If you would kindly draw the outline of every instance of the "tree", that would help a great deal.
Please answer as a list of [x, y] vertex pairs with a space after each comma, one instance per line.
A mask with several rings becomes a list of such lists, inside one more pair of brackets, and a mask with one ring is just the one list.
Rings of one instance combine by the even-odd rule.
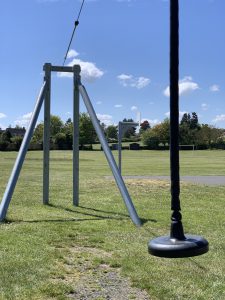
[[57, 133], [61, 132], [61, 129], [62, 131], [64, 125], [63, 122], [60, 117], [55, 115], [51, 115], [50, 118], [50, 135], [53, 139]]
[[184, 125], [185, 124], [189, 126], [190, 126], [191, 121], [191, 117], [189, 113], [184, 113], [184, 115], [183, 115], [181, 120], [180, 125]]
[[1, 135], [1, 140], [2, 142], [6, 142], [10, 143], [11, 141], [12, 136], [9, 130], [5, 130]]
[[11, 142], [12, 135], [11, 134], [8, 130], [6, 130], [3, 132], [2, 133], [0, 137], [0, 150], [4, 151], [4, 149], [5, 151]]
[[199, 129], [200, 131], [200, 126], [198, 122], [198, 118], [197, 113], [193, 112], [191, 113], [193, 114], [185, 113], [183, 116], [180, 123], [180, 127], [179, 136], [180, 144], [186, 145], [191, 144], [197, 144], [197, 133]]
[[81, 146], [85, 144], [91, 144], [95, 142], [97, 136], [91, 120], [89, 115], [86, 113], [81, 113], [79, 119], [79, 131], [80, 133], [79, 142]]
[[141, 133], [147, 130], [148, 129], [150, 129], [150, 124], [148, 120], [143, 121], [140, 125], [140, 133]]
[[11, 142], [16, 145], [16, 150], [19, 150], [22, 142], [23, 141], [23, 137], [21, 136], [15, 136], [11, 138]]
[[105, 129], [105, 132], [107, 139], [116, 139], [116, 141], [118, 137], [118, 133], [117, 126], [111, 125], [110, 125]]
[[73, 139], [73, 123], [70, 117], [65, 123], [64, 127], [63, 127], [62, 131], [65, 135], [65, 142], [70, 149], [72, 149]]
[[200, 127], [200, 129], [196, 135], [197, 145], [205, 145], [209, 147], [212, 143], [216, 143], [220, 140], [222, 135], [224, 131], [223, 129], [219, 129], [211, 125], [206, 124], [202, 124]]
[[66, 141], [66, 134], [61, 132], [58, 132], [55, 136], [54, 140], [55, 144], [57, 144], [59, 148], [60, 149], [64, 149], [65, 145], [67, 144]]
[[160, 141], [156, 131], [155, 131], [152, 129], [147, 129], [147, 130], [143, 132], [141, 137], [142, 139], [143, 144], [147, 146], [148, 148], [153, 149], [157, 149]]
[[152, 129], [155, 134], [158, 138], [160, 143], [167, 144], [169, 144], [170, 136], [170, 122], [168, 118], [166, 118], [162, 123], [155, 125]]
[[200, 126], [198, 122], [198, 118], [197, 113], [193, 112], [192, 111], [192, 115], [190, 121], [190, 129], [199, 129]]
[[32, 142], [35, 143], [42, 143], [43, 141], [43, 134], [44, 126], [43, 122], [41, 123], [39, 123], [36, 127], [34, 131], [33, 137], [32, 138]]

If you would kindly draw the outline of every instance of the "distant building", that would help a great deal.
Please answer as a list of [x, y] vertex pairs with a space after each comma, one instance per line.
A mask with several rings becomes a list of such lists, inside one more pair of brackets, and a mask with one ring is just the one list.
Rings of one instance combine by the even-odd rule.
[[6, 131], [10, 132], [11, 136], [13, 137], [17, 136], [24, 137], [24, 136], [26, 132], [25, 128], [24, 127], [22, 128], [6, 128], [5, 132]]

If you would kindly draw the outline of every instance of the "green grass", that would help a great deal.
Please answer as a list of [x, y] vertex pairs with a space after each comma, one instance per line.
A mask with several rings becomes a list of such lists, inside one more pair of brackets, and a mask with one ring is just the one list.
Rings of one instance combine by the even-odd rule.
[[[213, 187], [181, 184], [181, 200], [184, 228], [186, 233], [203, 235], [210, 242], [210, 251], [206, 254], [198, 257], [178, 259], [168, 259], [153, 257], [147, 253], [147, 242], [157, 236], [168, 234], [170, 223], [170, 185], [166, 182], [143, 180], [126, 180], [127, 186], [140, 217], [146, 221], [141, 228], [136, 228], [129, 219], [121, 197], [113, 180], [105, 179], [106, 176], [111, 174], [102, 151], [80, 151], [80, 208], [72, 207], [72, 151], [55, 151], [51, 153], [50, 190], [50, 205], [42, 206], [42, 152], [29, 152], [24, 165], [7, 214], [7, 222], [0, 225], [0, 299], [67, 299], [69, 294], [75, 290], [74, 280], [79, 274], [77, 266], [87, 259], [91, 260], [90, 269], [103, 262], [115, 267], [121, 267], [123, 275], [131, 278], [134, 285], [147, 290], [151, 299], [225, 299], [225, 245], [224, 241], [225, 229], [224, 206], [225, 200], [225, 186]], [[123, 175], [169, 175], [169, 151], [123, 151]], [[181, 175], [225, 175], [225, 151], [180, 151]], [[17, 154], [0, 152], [0, 190], [3, 194]], [[74, 259], [70, 261], [72, 250], [85, 248], [111, 254], [101, 258], [93, 250], [91, 255], [86, 252], [74, 252]], [[72, 263], [72, 268], [67, 267]]]

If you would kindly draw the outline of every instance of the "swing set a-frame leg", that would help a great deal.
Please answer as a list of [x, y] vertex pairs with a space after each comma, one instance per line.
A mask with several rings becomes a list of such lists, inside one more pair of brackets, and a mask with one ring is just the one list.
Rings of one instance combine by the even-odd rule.
[[47, 87], [47, 84], [45, 80], [39, 94], [31, 120], [25, 135], [22, 143], [16, 160], [7, 185], [2, 201], [0, 205], [0, 222], [4, 221], [7, 213], [8, 207], [10, 203], [20, 172], [31, 140], [36, 123], [42, 106], [46, 91]]
[[136, 226], [141, 226], [141, 221], [137, 213], [130, 197], [127, 189], [123, 180], [111, 151], [109, 147], [106, 139], [98, 120], [95, 112], [88, 95], [84, 86], [80, 84], [79, 85], [79, 90], [80, 92], [88, 112], [91, 119], [94, 127], [97, 134], [102, 147], [108, 162], [111, 169], [116, 182], [121, 194], [128, 211], [129, 214], [133, 222]]

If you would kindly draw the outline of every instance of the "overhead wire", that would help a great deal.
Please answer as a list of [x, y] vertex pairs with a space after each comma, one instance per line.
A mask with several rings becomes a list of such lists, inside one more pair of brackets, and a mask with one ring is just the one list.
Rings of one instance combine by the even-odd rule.
[[81, 4], [81, 6], [76, 20], [74, 24], [74, 28], [70, 39], [68, 47], [66, 53], [64, 57], [63, 65], [63, 67], [67, 58], [68, 53], [70, 49], [71, 44], [73, 40], [74, 35], [77, 27], [79, 24], [79, 20], [83, 7], [85, 0], [83, 0]]

